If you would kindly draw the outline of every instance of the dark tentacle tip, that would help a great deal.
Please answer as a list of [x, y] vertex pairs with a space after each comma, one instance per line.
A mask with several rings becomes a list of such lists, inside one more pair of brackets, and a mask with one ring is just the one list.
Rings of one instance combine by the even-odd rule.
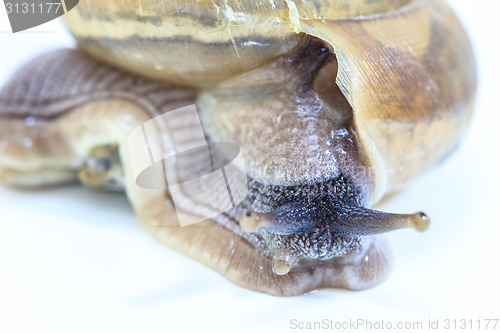
[[413, 225], [416, 230], [422, 232], [426, 230], [427, 230], [430, 225], [430, 219], [427, 214], [423, 212], [419, 212], [415, 214], [414, 213]]

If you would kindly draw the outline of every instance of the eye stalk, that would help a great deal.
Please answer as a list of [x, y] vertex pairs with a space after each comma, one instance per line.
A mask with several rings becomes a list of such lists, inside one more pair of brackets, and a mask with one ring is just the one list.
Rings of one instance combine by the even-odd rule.
[[240, 217], [240, 226], [247, 232], [259, 235], [267, 245], [271, 252], [272, 266], [273, 272], [277, 275], [286, 275], [297, 263], [301, 259], [318, 261], [341, 257], [347, 261], [356, 261], [369, 248], [370, 240], [374, 235], [404, 228], [411, 228], [421, 232], [425, 231], [430, 225], [430, 219], [425, 213], [419, 212], [412, 214], [401, 214], [387, 213], [359, 206], [333, 201], [329, 206], [321, 205], [317, 203], [292, 203], [286, 204], [269, 213], [259, 213], [248, 210]]
[[419, 212], [415, 214], [413, 214], [413, 228], [419, 232], [423, 232], [427, 230], [430, 225], [430, 219], [427, 214], [423, 212]]
[[274, 213], [259, 213], [248, 210], [243, 214], [240, 220], [240, 225], [245, 232], [254, 233], [261, 229], [280, 234], [288, 234], [298, 230], [300, 223], [303, 230], [306, 225], [310, 227], [317, 227], [318, 223], [325, 223], [329, 225], [329, 229], [343, 235], [353, 235], [362, 236], [378, 234], [405, 228], [412, 228], [420, 232], [427, 230], [430, 224], [430, 220], [427, 214], [423, 212], [419, 212], [412, 214], [401, 214], [387, 213], [358, 206], [336, 205], [333, 209], [322, 210], [319, 212], [306, 207], [302, 209], [310, 214], [307, 219], [295, 209], [289, 210], [289, 207], [280, 208], [279, 211], [286, 211], [287, 213], [278, 212]]
[[261, 224], [263, 220], [262, 218], [262, 214], [247, 210], [242, 216], [240, 219], [240, 225], [243, 230], [249, 233], [253, 233], [257, 231], [260, 227]]
[[341, 206], [342, 213], [341, 217], [332, 223], [332, 228], [341, 234], [372, 235], [405, 228], [412, 228], [420, 232], [426, 231], [430, 224], [430, 219], [425, 213], [419, 212], [412, 214], [401, 214], [387, 213], [362, 207], [354, 206]]

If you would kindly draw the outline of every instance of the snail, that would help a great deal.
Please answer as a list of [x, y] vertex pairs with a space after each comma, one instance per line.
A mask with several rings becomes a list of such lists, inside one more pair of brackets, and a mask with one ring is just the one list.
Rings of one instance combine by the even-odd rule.
[[[142, 226], [162, 243], [209, 266], [240, 286], [274, 295], [298, 295], [320, 288], [334, 287], [361, 290], [380, 284], [387, 276], [391, 265], [389, 250], [382, 233], [402, 228], [413, 228], [423, 232], [429, 225], [429, 218], [422, 212], [411, 214], [386, 213], [372, 209], [387, 193], [392, 193], [445, 158], [460, 142], [473, 111], [476, 85], [474, 57], [466, 33], [449, 7], [442, 0], [222, 1], [88, 0], [80, 3], [62, 19], [79, 44], [77, 49], [62, 49], [41, 55], [19, 69], [0, 91], [0, 181], [10, 186], [33, 187], [61, 184], [78, 180], [89, 187], [106, 190], [125, 191]], [[230, 142], [240, 146], [249, 192], [241, 203], [209, 220], [181, 228], [169, 190], [138, 187], [131, 164], [134, 158], [128, 140], [131, 131], [153, 118], [195, 103], [207, 142]], [[179, 112], [177, 123], [185, 126], [187, 140], [192, 132], [189, 121]]]

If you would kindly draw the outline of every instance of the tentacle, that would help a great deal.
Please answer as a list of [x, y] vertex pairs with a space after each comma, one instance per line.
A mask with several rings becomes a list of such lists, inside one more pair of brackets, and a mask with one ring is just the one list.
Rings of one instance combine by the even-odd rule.
[[[360, 206], [349, 206], [343, 205], [334, 209], [334, 214], [330, 216], [323, 216], [321, 222], [329, 225], [329, 229], [343, 235], [348, 235], [363, 236], [383, 233], [404, 228], [412, 228], [421, 232], [425, 231], [430, 225], [430, 219], [425, 213], [421, 212], [413, 214], [396, 214], [379, 211]], [[242, 216], [240, 220], [241, 227], [246, 231], [252, 233], [262, 229], [280, 234], [293, 234], [299, 232], [305, 232], [309, 229], [317, 227], [318, 218], [305, 209], [310, 214], [303, 217], [292, 214], [285, 208], [281, 207], [280, 211], [284, 210], [288, 216], [283, 216], [286, 214], [266, 213], [258, 213], [250, 211], [246, 211]]]

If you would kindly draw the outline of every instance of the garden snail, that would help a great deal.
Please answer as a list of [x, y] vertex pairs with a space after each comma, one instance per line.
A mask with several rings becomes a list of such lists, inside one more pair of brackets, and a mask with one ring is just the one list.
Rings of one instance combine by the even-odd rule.
[[[456, 146], [471, 117], [475, 92], [475, 70], [470, 44], [456, 17], [441, 0], [326, 1], [240, 2], [197, 1], [191, 2], [125, 1], [84, 1], [66, 15], [65, 22], [79, 43], [79, 50], [60, 50], [41, 56], [18, 71], [0, 92], [0, 180], [15, 186], [36, 186], [62, 183], [78, 179], [90, 186], [125, 190], [144, 228], [166, 245], [195, 258], [244, 287], [277, 295], [295, 295], [326, 286], [363, 290], [384, 280], [390, 264], [386, 247], [379, 233], [405, 227], [424, 230], [429, 222], [426, 214], [387, 214], [367, 208], [437, 163]], [[209, 142], [234, 142], [242, 148], [250, 193], [240, 205], [208, 222], [180, 228], [168, 191], [140, 189], [131, 176], [127, 138], [131, 130], [155, 116], [195, 102]]]

